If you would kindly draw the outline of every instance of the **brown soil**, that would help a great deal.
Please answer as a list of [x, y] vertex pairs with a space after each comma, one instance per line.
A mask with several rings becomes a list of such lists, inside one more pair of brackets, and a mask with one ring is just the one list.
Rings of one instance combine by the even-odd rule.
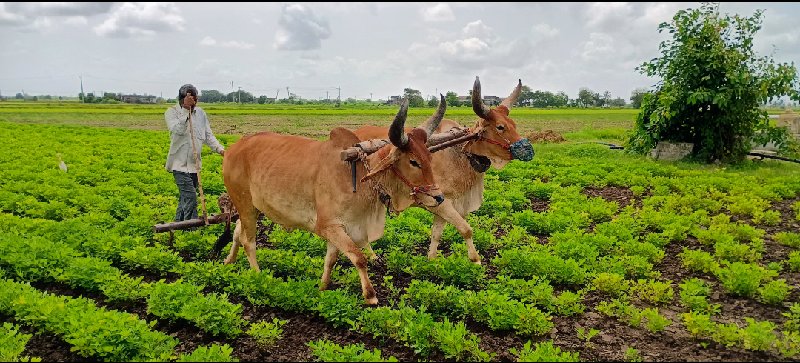
[[555, 143], [566, 142], [566, 139], [560, 134], [551, 130], [545, 130], [539, 132], [535, 131], [527, 135], [528, 140], [533, 143]]
[[[725, 347], [711, 341], [692, 338], [684, 327], [680, 315], [688, 310], [680, 304], [678, 283], [693, 277], [701, 278], [709, 282], [713, 290], [709, 301], [722, 305], [722, 313], [714, 318], [719, 322], [735, 322], [744, 327], [744, 316], [781, 324], [786, 320], [780, 313], [787, 311], [788, 301], [800, 301], [800, 289], [794, 289], [784, 305], [774, 306], [763, 304], [754, 299], [732, 296], [724, 291], [715, 277], [691, 272], [682, 267], [679, 255], [683, 247], [709, 249], [692, 238], [666, 245], [665, 258], [653, 268], [662, 273], [662, 280], [672, 280], [675, 297], [672, 302], [658, 307], [661, 314], [673, 321], [662, 333], [652, 333], [642, 327], [632, 327], [617, 319], [608, 317], [596, 311], [597, 303], [610, 299], [592, 291], [584, 296], [585, 313], [570, 317], [553, 316], [554, 329], [550, 334], [540, 337], [523, 337], [511, 332], [492, 331], [484, 324], [466, 319], [467, 327], [481, 339], [480, 349], [496, 354], [495, 360], [505, 362], [517, 360], [508, 352], [510, 348], [520, 349], [526, 341], [540, 342], [551, 339], [562, 350], [579, 353], [581, 361], [624, 361], [627, 347], [636, 348], [644, 361], [793, 361], [776, 354]], [[341, 345], [362, 343], [369, 349], [381, 349], [383, 357], [394, 356], [401, 361], [445, 361], [441, 353], [428, 357], [419, 356], [401, 343], [389, 339], [383, 340], [343, 328], [336, 328], [313, 314], [298, 314], [267, 307], [255, 306], [237, 297], [230, 297], [231, 302], [243, 304], [243, 316], [250, 321], [270, 320], [274, 317], [289, 320], [281, 339], [273, 347], [260, 347], [245, 334], [235, 339], [211, 336], [186, 321], [169, 322], [147, 314], [145, 302], [127, 303], [107, 303], [102, 296], [56, 283], [34, 283], [35, 287], [53, 293], [71, 296], [85, 296], [108, 308], [133, 313], [143, 319], [159, 321], [154, 328], [180, 339], [177, 353], [189, 353], [199, 346], [215, 342], [232, 345], [234, 357], [242, 361], [314, 361], [307, 343], [324, 337]], [[69, 345], [59, 337], [45, 333], [35, 335], [26, 347], [24, 355], [41, 358], [45, 361], [62, 362], [97, 361], [81, 357], [69, 350]], [[800, 226], [790, 208], [799, 197], [774, 203], [772, 208], [781, 212], [782, 220], [778, 226], [755, 225], [766, 231], [764, 261], [785, 259], [789, 250], [773, 241], [774, 234], [781, 231], [800, 232]], [[586, 188], [583, 193], [618, 202], [622, 208], [635, 199], [629, 189], [619, 187]], [[389, 304], [388, 291], [382, 284], [386, 271], [385, 260], [369, 263], [368, 270], [382, 305]], [[269, 248], [268, 233], [270, 226], [259, 225], [258, 248]], [[576, 331], [580, 327], [602, 331], [588, 342], [578, 337]], [[489, 264], [497, 251], [480, 251], [490, 278], [497, 273]], [[392, 278], [396, 287], [406, 288], [412, 278], [402, 272]], [[800, 273], [783, 272], [781, 276], [796, 287], [800, 283]], [[546, 201], [537, 201], [533, 210], [542, 211], [547, 210]], [[440, 249], [445, 255], [451, 252], [449, 243], [442, 242]], [[0, 315], [0, 322], [10, 321], [20, 323], [8, 316]], [[428, 246], [419, 246], [415, 253], [425, 254]], [[338, 264], [348, 267], [349, 261], [340, 257]], [[639, 308], [649, 307], [646, 303], [636, 302]], [[22, 331], [31, 333], [33, 329], [23, 326]], [[557, 294], [566, 287], [556, 286]]]

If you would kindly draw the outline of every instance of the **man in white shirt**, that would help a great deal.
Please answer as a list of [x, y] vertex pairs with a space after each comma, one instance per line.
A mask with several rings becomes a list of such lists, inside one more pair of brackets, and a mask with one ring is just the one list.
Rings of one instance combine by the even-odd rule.
[[[198, 218], [197, 201], [198, 174], [202, 168], [201, 151], [203, 144], [208, 145], [212, 150], [224, 156], [224, 148], [213, 134], [207, 115], [201, 108], [196, 106], [198, 98], [198, 91], [192, 84], [186, 84], [179, 88], [178, 103], [165, 111], [165, 120], [170, 133], [170, 148], [165, 168], [172, 173], [179, 191], [179, 202], [176, 212], [175, 221], [180, 221]], [[190, 130], [190, 111], [192, 128]]]

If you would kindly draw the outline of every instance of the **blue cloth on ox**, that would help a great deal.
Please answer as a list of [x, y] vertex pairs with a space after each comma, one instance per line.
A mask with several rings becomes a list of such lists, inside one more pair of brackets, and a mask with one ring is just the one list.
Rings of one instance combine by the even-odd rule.
[[524, 138], [510, 145], [510, 152], [513, 158], [518, 160], [527, 161], [531, 161], [534, 155], [534, 151], [532, 146], [530, 142], [527, 138]]

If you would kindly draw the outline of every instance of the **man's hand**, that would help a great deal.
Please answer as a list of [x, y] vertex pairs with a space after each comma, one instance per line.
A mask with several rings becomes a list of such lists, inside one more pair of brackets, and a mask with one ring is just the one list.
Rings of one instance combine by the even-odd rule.
[[196, 105], [196, 101], [194, 96], [191, 95], [187, 95], [183, 100], [183, 108], [190, 110]]

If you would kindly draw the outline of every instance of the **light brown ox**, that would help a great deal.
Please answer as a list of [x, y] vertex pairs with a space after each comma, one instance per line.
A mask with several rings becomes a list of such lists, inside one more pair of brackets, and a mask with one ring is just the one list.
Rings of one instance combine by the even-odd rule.
[[[255, 245], [257, 215], [259, 210], [270, 220], [290, 230], [296, 228], [313, 232], [328, 242], [320, 288], [325, 291], [330, 285], [332, 269], [340, 251], [349, 258], [359, 273], [363, 295], [367, 304], [377, 304], [378, 300], [367, 273], [365, 257], [361, 250], [383, 235], [385, 226], [385, 209], [374, 189], [369, 187], [369, 183], [361, 183], [354, 193], [352, 189], [350, 164], [340, 159], [340, 151], [361, 141], [351, 130], [336, 128], [330, 132], [329, 140], [320, 141], [298, 136], [264, 132], [242, 138], [226, 150], [222, 167], [225, 186], [239, 215], [230, 252], [224, 263], [232, 263], [237, 257], [239, 244], [243, 245], [251, 267], [260, 270], [256, 260]], [[388, 135], [391, 142], [365, 158], [370, 168], [369, 174], [362, 163], [357, 163], [357, 177], [362, 181], [371, 180], [382, 187], [396, 205], [405, 208], [413, 204], [434, 207], [442, 203], [444, 197], [434, 179], [431, 167], [431, 155], [426, 146], [427, 139], [443, 118], [446, 104], [443, 97], [435, 114], [419, 126], [403, 133], [409, 101], [404, 100], [389, 130], [380, 135], [382, 139]]]
[[[521, 91], [521, 80], [508, 97], [496, 108], [489, 108], [482, 102], [480, 81], [477, 76], [473, 86], [472, 103], [474, 112], [480, 117], [470, 131], [474, 133], [480, 133], [481, 137], [469, 141], [462, 146], [455, 146], [433, 153], [433, 168], [434, 176], [446, 198], [445, 202], [435, 207], [425, 207], [435, 215], [428, 255], [431, 260], [437, 256], [439, 243], [446, 221], [455, 226], [467, 245], [469, 259], [480, 265], [481, 259], [474, 246], [472, 228], [464, 218], [467, 214], [480, 208], [483, 200], [484, 174], [471, 166], [470, 158], [488, 158], [492, 166], [498, 169], [503, 167], [514, 158], [509, 150], [510, 145], [517, 143], [523, 148], [527, 148], [531, 157], [534, 153], [530, 143], [517, 132], [515, 121], [509, 117], [510, 108], [516, 101]], [[354, 131], [356, 135], [363, 140], [375, 138], [386, 133], [386, 127], [364, 126]], [[436, 132], [446, 132], [452, 128], [460, 126], [455, 120], [443, 119]], [[524, 161], [531, 160], [525, 156]], [[483, 160], [483, 166], [488, 167]]]

